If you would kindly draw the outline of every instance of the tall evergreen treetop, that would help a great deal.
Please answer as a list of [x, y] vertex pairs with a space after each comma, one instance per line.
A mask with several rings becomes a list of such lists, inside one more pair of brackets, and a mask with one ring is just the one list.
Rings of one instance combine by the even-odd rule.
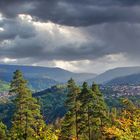
[[104, 100], [102, 93], [101, 93], [99, 88], [97, 84], [93, 83], [91, 88], [96, 99], [94, 102], [95, 102], [96, 106], [96, 107], [100, 107], [96, 109], [100, 110], [98, 111], [106, 111], [107, 110], [107, 106]]
[[16, 95], [15, 103], [16, 105], [16, 110], [14, 116], [13, 115], [12, 127], [10, 131], [10, 136], [11, 140], [31, 140], [29, 139], [42, 140], [47, 139], [47, 135], [46, 126], [42, 116], [40, 112], [40, 106], [35, 98], [32, 97], [32, 93], [31, 92], [28, 88], [27, 86], [27, 82], [23, 77], [22, 72], [18, 70], [17, 69], [14, 73], [13, 79], [11, 82], [11, 88], [10, 92], [15, 93]]
[[23, 77], [22, 72], [20, 70], [16, 70], [14, 73], [13, 79], [12, 79], [10, 87], [11, 87], [10, 92], [12, 92], [18, 94], [22, 93], [24, 91], [22, 90], [27, 90], [27, 82]]
[[68, 112], [66, 114], [63, 121], [61, 129], [61, 139], [63, 140], [67, 140], [73, 138], [79, 139], [78, 138], [78, 125], [77, 120], [78, 116], [77, 112], [78, 110], [78, 106], [77, 97], [80, 92], [79, 86], [78, 88], [74, 80], [72, 79], [70, 79], [67, 84], [68, 94], [67, 93], [67, 98], [65, 102], [65, 106], [66, 106]]
[[91, 100], [92, 92], [87, 83], [88, 82], [84, 82], [82, 86], [82, 89], [80, 94], [79, 95], [78, 99], [80, 100], [81, 104], [81, 106], [87, 106], [88, 108], [87, 103], [88, 105], [90, 98]]
[[72, 79], [70, 79], [67, 84], [68, 92], [66, 102], [65, 100], [65, 105], [68, 110], [73, 112], [74, 110], [73, 109], [75, 108], [76, 102], [75, 104], [76, 100], [76, 99], [78, 95], [80, 92], [79, 86], [78, 88], [74, 80]]

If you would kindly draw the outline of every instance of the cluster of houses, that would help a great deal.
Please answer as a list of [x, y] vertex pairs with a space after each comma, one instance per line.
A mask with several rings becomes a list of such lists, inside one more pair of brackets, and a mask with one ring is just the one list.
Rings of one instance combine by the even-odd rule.
[[113, 96], [118, 96], [116, 97], [127, 96], [139, 96], [140, 94], [140, 85], [118, 85], [116, 86], [112, 86], [111, 88], [114, 94], [111, 95]]
[[4, 103], [5, 102], [6, 104], [7, 100], [12, 96], [8, 93], [10, 92], [4, 91], [6, 92], [0, 92], [0, 104], [1, 102]]

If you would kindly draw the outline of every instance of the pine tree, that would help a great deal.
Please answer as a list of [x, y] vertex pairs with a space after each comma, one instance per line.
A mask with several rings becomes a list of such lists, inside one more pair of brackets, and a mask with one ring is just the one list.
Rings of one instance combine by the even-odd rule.
[[92, 85], [92, 87], [91, 89], [85, 81], [83, 84], [81, 93], [79, 95], [78, 99], [80, 102], [80, 109], [79, 114], [82, 116], [79, 119], [80, 127], [80, 131], [81, 135], [84, 139], [93, 140], [95, 139], [96, 140], [102, 139], [102, 128], [104, 127], [105, 123], [107, 120], [107, 108], [102, 95], [97, 85], [95, 84]]
[[93, 117], [92, 123], [93, 127], [94, 125], [93, 130], [93, 136], [96, 140], [99, 139], [104, 139], [102, 138], [103, 132], [104, 125], [105, 127], [109, 122], [108, 113], [107, 106], [104, 100], [102, 93], [101, 93], [97, 84], [93, 83], [92, 86], [92, 88], [91, 88], [93, 92], [94, 96], [92, 112], [92, 119]]
[[42, 140], [40, 139], [44, 140], [47, 134], [46, 133], [46, 126], [40, 113], [40, 107], [36, 99], [32, 97], [32, 93], [31, 92], [27, 87], [27, 81], [25, 80], [24, 79], [21, 71], [17, 70], [14, 73], [13, 79], [11, 82], [11, 88], [10, 92], [16, 94], [15, 102], [16, 106], [16, 110], [12, 123], [12, 127], [10, 131], [10, 138], [13, 140], [29, 140], [31, 139]]
[[73, 123], [72, 125], [71, 121], [72, 123], [71, 112], [68, 111], [65, 115], [63, 121], [61, 125], [61, 134], [60, 139], [63, 140], [71, 140], [73, 136], [72, 129], [73, 131]]
[[7, 128], [6, 125], [4, 125], [1, 121], [0, 124], [0, 140], [6, 140], [7, 139], [6, 132]]
[[78, 139], [78, 113], [77, 115], [78, 111], [78, 106], [77, 97], [80, 91], [80, 90], [76, 85], [74, 80], [72, 79], [71, 78], [68, 82], [67, 88], [68, 90], [67, 98], [65, 104], [66, 107], [68, 111], [65, 116], [63, 121], [61, 130], [62, 134], [62, 138], [63, 140], [67, 139], [74, 138]]
[[94, 97], [92, 93], [92, 90], [91, 90], [86, 82], [84, 82], [82, 86], [82, 89], [80, 94], [79, 95], [78, 99], [80, 102], [80, 106], [79, 113], [80, 115], [79, 120], [80, 128], [79, 132], [84, 139], [92, 140], [91, 139], [91, 121], [92, 117], [91, 119], [92, 106]]

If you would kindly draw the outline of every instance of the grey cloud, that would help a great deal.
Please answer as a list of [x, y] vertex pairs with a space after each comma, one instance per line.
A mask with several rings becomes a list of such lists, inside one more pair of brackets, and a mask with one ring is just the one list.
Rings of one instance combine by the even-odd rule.
[[[30, 14], [39, 18], [39, 19], [46, 20], [50, 20], [53, 22], [60, 24], [72, 26], [88, 26], [96, 24], [106, 23], [119, 22], [126, 22], [135, 23], [140, 22], [140, 18], [138, 13], [140, 12], [137, 7], [136, 9], [133, 5], [138, 4], [139, 6], [139, 2], [131, 2], [132, 1], [127, 2], [115, 1], [117, 2], [111, 1], [107, 1], [107, 2], [102, 1], [98, 2], [96, 0], [90, 1], [90, 0], [85, 2], [83, 1], [76, 1], [78, 2], [71, 1], [73, 2], [67, 1], [69, 2], [63, 1], [59, 1], [50, 5], [50, 2], [49, 4], [45, 1], [44, 0], [41, 4], [40, 2], [37, 8], [32, 11], [31, 12]], [[130, 2], [131, 3], [133, 4], [131, 6]]]
[[106, 50], [107, 50], [111, 53], [113, 53], [113, 49], [116, 53], [123, 53], [130, 57], [134, 59], [135, 58], [139, 59], [140, 58], [139, 54], [140, 50], [140, 45], [139, 47], [140, 42], [139, 37], [140, 39], [140, 25], [138, 24], [133, 24], [121, 23], [118, 23], [114, 24], [105, 24], [101, 26], [98, 25], [93, 27], [88, 27], [85, 32], [89, 32], [87, 33], [91, 35], [89, 36], [96, 36], [96, 38], [103, 42], [104, 42], [104, 46], [106, 46]]
[[55, 37], [53, 39], [49, 33], [50, 32], [43, 33], [43, 35], [37, 35], [32, 38], [28, 39], [29, 38], [21, 38], [19, 37], [13, 40], [8, 47], [1, 47], [0, 50], [0, 55], [3, 56], [1, 55], [11, 58], [30, 58], [38, 61], [47, 60], [62, 60], [66, 61], [81, 60], [95, 60], [111, 54], [117, 54], [121, 53], [123, 54], [128, 58], [139, 59], [140, 45], [139, 47], [140, 42], [139, 37], [140, 39], [140, 25], [138, 24], [115, 23], [117, 24], [107, 24], [92, 26], [84, 28], [80, 28], [80, 29], [85, 35], [86, 37], [86, 33], [90, 37], [86, 43], [79, 42], [79, 43], [75, 42], [71, 42], [70, 43], [68, 39], [63, 40], [63, 38], [56, 29], [55, 31], [55, 35], [60, 37], [59, 38]]
[[1, 42], [2, 40], [6, 40], [13, 39], [18, 36], [22, 38], [29, 38], [35, 36], [36, 32], [32, 24], [31, 23], [27, 23], [14, 18], [15, 19], [5, 19], [1, 22], [1, 26], [0, 27], [4, 29], [4, 31], [0, 31], [0, 38]]
[[[2, 12], [6, 19], [0, 22], [0, 27], [4, 28], [3, 32], [0, 31], [0, 58], [5, 58], [5, 57], [17, 59], [22, 60], [22, 63], [27, 63], [40, 62], [56, 60], [69, 61], [73, 61], [86, 60], [95, 61], [100, 58], [103, 58], [108, 55], [118, 54], [122, 54], [128, 59], [127, 62], [140, 59], [139, 53], [140, 51], [140, 15], [139, 17], [140, 9], [140, 0], [66, 0], [68, 1], [60, 0], [31, 0], [30, 2], [27, 0], [21, 1], [13, 0], [12, 2], [9, 0], [6, 1], [2, 0], [0, 2], [0, 12]], [[57, 28], [52, 29], [53, 35], [51, 36], [48, 31], [36, 30], [34, 26], [30, 23], [22, 22], [17, 19], [17, 14], [29, 14], [36, 18], [33, 20], [46, 21], [51, 21], [59, 24], [71, 26], [77, 26], [73, 29], [77, 29], [82, 32], [84, 37], [88, 36], [87, 42], [76, 41], [75, 36], [70, 36], [70, 38], [66, 38], [61, 34]], [[4, 40], [9, 40], [10, 44], [3, 44]], [[74, 40], [70, 41], [72, 37]], [[118, 61], [117, 66], [120, 65]], [[80, 41], [80, 36], [78, 38]]]
[[54, 57], [57, 61], [57, 59], [62, 60], [68, 61], [79, 60], [93, 60], [108, 54], [111, 52], [107, 52], [107, 49], [106, 51], [105, 46], [98, 46], [101, 44], [89, 43], [87, 44], [83, 44], [79, 47], [75, 47], [74, 43], [73, 45], [69, 45], [69, 47], [64, 47], [66, 46], [59, 48], [61, 49], [57, 49], [52, 53], [54, 54], [50, 54], [50, 58], [51, 56], [53, 60]]
[[[139, 0], [86, 0], [67, 0], [69, 1], [61, 0], [39, 0], [41, 1], [35, 0], [30, 0], [30, 2], [27, 0], [21, 1], [15, 0], [11, 1], [13, 2], [2, 0], [0, 2], [0, 10], [5, 16], [12, 17], [22, 13], [30, 14], [40, 20], [49, 21], [49, 20], [56, 23], [65, 25], [74, 26], [88, 26], [96, 24], [106, 23], [117, 22], [128, 22], [133, 23], [140, 22], [140, 18], [138, 13], [140, 12], [136, 6], [138, 6], [139, 8], [140, 2]], [[29, 6], [26, 5], [28, 4]]]
[[[55, 48], [51, 49], [50, 50], [49, 44], [46, 44], [46, 46], [41, 45], [39, 41], [39, 40], [34, 39], [30, 39], [30, 41], [20, 40], [20, 42], [17, 41], [13, 46], [8, 47], [4, 47], [0, 49], [0, 54], [6, 57], [11, 58], [21, 59], [26, 58], [34, 59], [35, 61], [49, 60], [61, 60], [65, 61], [84, 60], [91, 60], [99, 58], [112, 53], [117, 53], [115, 52], [117, 51], [112, 49], [112, 51], [105, 48], [107, 47], [103, 46], [100, 46], [100, 44], [92, 43], [86, 43], [79, 46], [78, 46], [75, 44], [67, 44], [67, 46], [58, 46], [58, 47], [52, 46]], [[57, 46], [57, 43], [55, 45]]]
[[29, 58], [34, 58], [35, 60], [35, 57], [40, 57], [41, 54], [42, 56], [43, 50], [44, 47], [39, 45], [37, 41], [33, 39], [33, 38], [29, 40], [27, 39], [21, 39], [18, 37], [9, 44], [5, 45], [5, 47], [1, 47], [0, 50], [0, 54], [2, 58], [2, 56], [5, 57], [18, 59]]
[[13, 18], [17, 16], [19, 14], [27, 12], [33, 8], [33, 5], [32, 4], [34, 0], [30, 0], [32, 1], [30, 2], [27, 0], [20, 1], [18, 0], [11, 0], [13, 1], [9, 0], [1, 0], [0, 3], [0, 12], [5, 16], [9, 18]]

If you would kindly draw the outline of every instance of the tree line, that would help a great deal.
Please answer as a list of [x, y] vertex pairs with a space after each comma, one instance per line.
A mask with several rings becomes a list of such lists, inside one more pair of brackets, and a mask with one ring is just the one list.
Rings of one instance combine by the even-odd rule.
[[139, 140], [140, 138], [140, 109], [138, 104], [134, 105], [130, 100], [121, 98], [120, 102], [123, 106], [124, 107], [118, 109], [114, 108], [108, 108], [104, 100], [102, 93], [101, 93], [97, 84], [93, 83], [91, 87], [90, 88], [86, 82], [85, 81], [80, 89], [75, 83], [73, 79], [68, 80], [68, 90], [67, 99], [65, 103], [66, 106], [68, 111], [67, 112], [62, 122], [61, 131], [61, 139], [64, 140], [118, 140]]
[[11, 87], [9, 92], [16, 95], [13, 101], [15, 105], [15, 112], [13, 116], [11, 128], [7, 130], [7, 126], [0, 121], [0, 140], [140, 140], [140, 109], [138, 105], [134, 105], [132, 102], [127, 99], [122, 99], [121, 102], [123, 104], [123, 108], [118, 109], [114, 108], [109, 108], [106, 104], [103, 96], [99, 89], [98, 85], [94, 83], [90, 87], [85, 81], [82, 86], [78, 86], [73, 79], [70, 79], [67, 84], [67, 97], [65, 102], [65, 106], [67, 110], [67, 112], [63, 118], [58, 122], [54, 124], [46, 124], [46, 123], [42, 114], [39, 100], [33, 97], [31, 92], [27, 85], [27, 81], [25, 80], [21, 71], [17, 70], [14, 73], [11, 83], [10, 87]]

